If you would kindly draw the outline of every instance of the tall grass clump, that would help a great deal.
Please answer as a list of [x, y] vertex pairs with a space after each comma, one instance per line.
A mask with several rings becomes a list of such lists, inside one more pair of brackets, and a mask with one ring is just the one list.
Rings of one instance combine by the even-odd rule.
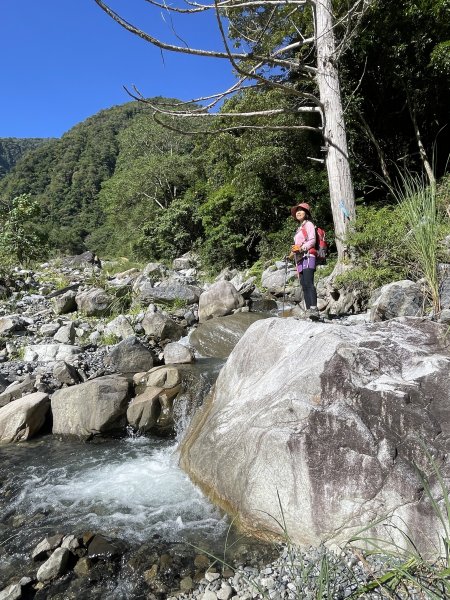
[[417, 257], [417, 269], [419, 273], [426, 281], [431, 299], [434, 314], [438, 314], [440, 309], [438, 265], [438, 249], [440, 222], [436, 199], [436, 186], [427, 184], [422, 177], [407, 172], [400, 175], [400, 186], [391, 190], [394, 195], [406, 220], [409, 230], [406, 235], [404, 242], [412, 257]]

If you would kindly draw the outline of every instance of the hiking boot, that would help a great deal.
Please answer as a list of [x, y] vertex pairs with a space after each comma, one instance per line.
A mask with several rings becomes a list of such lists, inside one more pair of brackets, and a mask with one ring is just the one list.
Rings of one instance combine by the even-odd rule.
[[308, 317], [312, 320], [318, 320], [320, 319], [320, 315], [319, 311], [317, 307], [312, 307], [307, 311], [308, 313]]

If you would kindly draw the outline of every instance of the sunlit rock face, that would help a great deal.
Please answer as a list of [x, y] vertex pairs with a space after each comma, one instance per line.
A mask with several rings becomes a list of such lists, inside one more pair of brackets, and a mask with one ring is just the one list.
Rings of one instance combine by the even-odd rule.
[[402, 546], [407, 540], [399, 531], [412, 534], [419, 547], [433, 550], [439, 544], [437, 519], [423, 491], [423, 483], [417, 475], [416, 466], [430, 475], [432, 488], [438, 499], [441, 491], [422, 445], [422, 440], [438, 462], [444, 479], [450, 473], [445, 458], [450, 448], [450, 358], [445, 328], [428, 320], [403, 318], [381, 323], [350, 326], [300, 321], [289, 319], [264, 319], [253, 324], [237, 344], [220, 374], [213, 392], [193, 420], [181, 447], [181, 465], [217, 502], [238, 515], [243, 526], [259, 533], [280, 534], [281, 506], [287, 531], [293, 541], [304, 546], [325, 542], [333, 545], [345, 542], [360, 529], [390, 514], [400, 530], [377, 525], [363, 534], [389, 536]]
[[129, 397], [129, 384], [126, 378], [118, 375], [107, 375], [87, 382], [58, 390], [53, 395], [51, 401], [51, 407], [53, 418], [53, 434], [64, 436], [73, 436], [81, 438], [87, 438], [100, 433], [124, 432], [126, 425], [126, 413]]

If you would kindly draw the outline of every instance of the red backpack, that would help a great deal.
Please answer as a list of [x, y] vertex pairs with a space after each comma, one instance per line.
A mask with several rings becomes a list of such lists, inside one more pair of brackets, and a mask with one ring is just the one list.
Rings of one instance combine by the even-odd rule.
[[[326, 260], [328, 251], [328, 245], [326, 241], [326, 235], [325, 230], [319, 227], [314, 225], [315, 229], [315, 234], [316, 242], [314, 248], [310, 249], [311, 254], [316, 254], [316, 265], [322, 265], [326, 264]], [[305, 239], [307, 239], [307, 235], [306, 230], [302, 227], [302, 232]]]

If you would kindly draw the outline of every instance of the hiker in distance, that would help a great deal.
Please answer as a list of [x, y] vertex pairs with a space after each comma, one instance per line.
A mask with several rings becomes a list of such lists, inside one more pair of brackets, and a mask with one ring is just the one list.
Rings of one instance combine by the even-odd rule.
[[314, 282], [314, 276], [316, 268], [317, 253], [316, 246], [316, 229], [311, 219], [311, 210], [309, 204], [303, 202], [291, 208], [291, 215], [298, 223], [298, 228], [294, 236], [294, 244], [291, 248], [291, 252], [288, 258], [294, 258], [299, 280], [301, 285], [308, 317], [314, 320], [319, 319], [319, 312], [317, 306], [317, 294]]

